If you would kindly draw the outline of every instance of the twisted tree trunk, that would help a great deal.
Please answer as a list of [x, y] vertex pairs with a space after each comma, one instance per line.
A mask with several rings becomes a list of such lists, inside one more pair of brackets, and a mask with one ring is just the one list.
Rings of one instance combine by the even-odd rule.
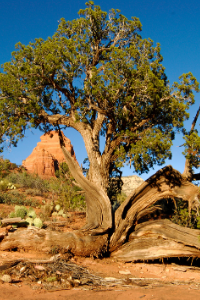
[[107, 195], [101, 186], [90, 182], [87, 178], [83, 176], [82, 172], [78, 164], [73, 160], [64, 146], [62, 146], [63, 152], [72, 175], [75, 179], [80, 185], [85, 192], [86, 202], [86, 215], [87, 221], [84, 230], [92, 230], [92, 234], [97, 234], [106, 232], [112, 228], [112, 213], [111, 204], [109, 199]]
[[153, 206], [158, 200], [170, 198], [175, 200], [176, 198], [180, 198], [188, 202], [189, 212], [192, 206], [199, 205], [199, 202], [197, 196], [199, 192], [199, 188], [186, 180], [178, 171], [173, 169], [170, 165], [157, 172], [136, 189], [124, 202], [119, 208], [116, 213], [115, 218], [115, 230], [111, 238], [110, 243], [110, 250], [111, 252], [115, 250], [121, 246], [127, 240], [131, 230], [134, 230], [134, 226], [140, 218], [151, 213], [155, 210], [158, 208]]
[[151, 260], [163, 258], [174, 257], [200, 257], [200, 230], [195, 230], [183, 227], [175, 224], [166, 219], [164, 220], [158, 220], [145, 222], [140, 224], [135, 227], [135, 231], [131, 233], [129, 237], [129, 241], [123, 245], [115, 251], [111, 253], [111, 257], [126, 262], [130, 261], [147, 260]]
[[[27, 250], [32, 249], [40, 251], [51, 251], [53, 247], [57, 247], [64, 252], [71, 252], [72, 254], [86, 256], [98, 256], [108, 251], [110, 252], [112, 257], [120, 260], [127, 261], [154, 259], [166, 257], [176, 257], [187, 256], [200, 257], [200, 230], [195, 230], [179, 226], [174, 224], [168, 220], [157, 220], [145, 222], [137, 225], [139, 220], [159, 209], [155, 204], [158, 200], [171, 198], [175, 202], [177, 198], [188, 202], [189, 213], [193, 208], [199, 208], [199, 202], [198, 198], [199, 188], [190, 182], [194, 177], [198, 178], [198, 174], [192, 174], [191, 163], [187, 159], [183, 175], [169, 166], [165, 167], [157, 172], [147, 180], [132, 193], [117, 210], [114, 217], [113, 214], [110, 201], [105, 191], [105, 186], [102, 182], [103, 171], [99, 176], [99, 180], [89, 180], [83, 176], [82, 172], [79, 166], [71, 157], [66, 149], [62, 139], [62, 134], [60, 134], [61, 146], [72, 175], [85, 192], [87, 209], [86, 213], [87, 215], [86, 225], [82, 230], [71, 233], [61, 233], [42, 230], [34, 230], [30, 229], [18, 230], [14, 233], [6, 231], [1, 237], [0, 250], [24, 249]], [[200, 111], [200, 107], [193, 122], [191, 130], [193, 130]], [[98, 170], [95, 170], [95, 174], [98, 178]]]
[[[168, 220], [158, 220], [145, 222], [138, 225], [136, 224], [141, 218], [159, 208], [153, 205], [159, 200], [169, 198], [176, 200], [177, 197], [187, 201], [190, 209], [199, 203], [197, 196], [199, 191], [198, 187], [189, 182], [177, 171], [170, 166], [165, 167], [152, 176], [134, 191], [119, 208], [115, 215], [114, 225], [112, 228], [111, 215], [106, 203], [107, 199], [100, 188], [94, 184], [89, 183], [87, 179], [79, 172], [79, 166], [67, 159], [67, 161], [74, 177], [83, 187], [89, 197], [87, 204], [91, 205], [87, 222], [87, 231], [76, 231], [72, 233], [66, 233], [52, 232], [48, 230], [38, 229], [19, 229], [15, 232], [9, 232], [1, 237], [0, 250], [7, 250], [18, 249], [50, 252], [55, 248], [63, 252], [69, 252], [75, 255], [86, 256], [99, 256], [109, 251], [113, 258], [125, 261], [130, 261], [154, 259], [166, 257], [179, 257], [183, 256], [190, 257], [200, 257], [200, 241], [199, 239], [200, 231], [187, 228], [174, 224]], [[66, 156], [68, 158], [67, 151], [63, 149]], [[109, 228], [109, 233], [105, 233]]]

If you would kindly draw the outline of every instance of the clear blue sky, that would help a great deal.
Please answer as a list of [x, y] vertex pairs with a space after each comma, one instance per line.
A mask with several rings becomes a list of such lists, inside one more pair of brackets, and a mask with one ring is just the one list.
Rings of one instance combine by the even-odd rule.
[[[163, 64], [166, 69], [166, 73], [170, 82], [177, 81], [179, 76], [183, 73], [191, 71], [198, 81], [200, 81], [200, 0], [194, 0], [133, 0], [116, 1], [110, 0], [105, 1], [98, 0], [94, 3], [100, 5], [103, 10], [108, 11], [112, 8], [116, 8], [120, 9], [122, 14], [129, 18], [134, 15], [139, 18], [143, 26], [142, 37], [150, 37], [155, 43], [159, 42], [161, 45], [161, 52], [164, 58]], [[40, 37], [44, 39], [53, 35], [57, 28], [59, 19], [63, 17], [67, 20], [71, 20], [78, 17], [77, 13], [79, 9], [85, 8], [85, 0], [33, 0], [29, 1], [25, 0], [0, 0], [0, 64], [10, 60], [14, 45], [19, 41], [24, 44], [27, 44], [35, 39]], [[8, 149], [4, 151], [3, 156], [18, 164], [29, 155], [40, 140], [39, 138], [42, 133], [37, 131], [28, 131], [23, 141], [20, 141], [17, 148]], [[72, 129], [66, 129], [65, 134], [72, 142], [78, 161], [81, 164], [87, 155], [85, 149], [81, 136]], [[181, 137], [178, 137], [175, 141], [174, 145], [172, 149], [173, 157], [172, 161], [167, 161], [166, 164], [172, 164], [174, 168], [182, 172], [184, 168], [184, 164], [185, 160], [181, 153], [183, 149], [177, 146], [182, 144]], [[200, 94], [196, 95], [196, 103], [190, 111], [191, 117], [187, 125], [190, 127], [193, 118], [199, 105]], [[124, 176], [132, 175], [134, 171], [127, 167], [123, 171]], [[146, 175], [140, 176], [145, 179], [159, 168], [155, 167], [155, 170]]]

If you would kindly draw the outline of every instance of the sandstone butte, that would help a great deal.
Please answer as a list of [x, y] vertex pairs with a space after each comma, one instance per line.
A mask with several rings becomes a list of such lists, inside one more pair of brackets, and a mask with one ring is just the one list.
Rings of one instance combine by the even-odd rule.
[[[41, 141], [37, 143], [37, 146], [33, 150], [31, 154], [24, 160], [23, 160], [22, 164], [29, 173], [33, 173], [37, 174], [42, 177], [46, 178], [55, 176], [55, 171], [59, 168], [59, 164], [66, 161], [65, 160], [61, 147], [60, 149], [59, 137], [57, 131], [52, 131], [45, 134], [40, 137]], [[63, 132], [62, 133], [66, 149], [71, 153], [71, 155], [78, 164], [76, 157], [70, 140], [65, 136]]]

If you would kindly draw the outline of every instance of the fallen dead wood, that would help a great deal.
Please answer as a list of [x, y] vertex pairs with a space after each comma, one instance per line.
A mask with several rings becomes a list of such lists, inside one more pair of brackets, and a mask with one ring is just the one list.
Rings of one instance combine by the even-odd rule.
[[[46, 229], [46, 230], [33, 227], [26, 229], [19, 228], [14, 232], [3, 231], [0, 246], [0, 250], [30, 250], [49, 253], [69, 253], [80, 256], [91, 256], [98, 257], [109, 251], [114, 258], [125, 261], [150, 260], [167, 257], [200, 257], [200, 243], [199, 238], [200, 234], [200, 230], [194, 230], [176, 225], [169, 221], [165, 220], [149, 221], [136, 226], [138, 222], [144, 221], [144, 217], [156, 210], [161, 209], [155, 202], [164, 199], [175, 199], [180, 198], [185, 201], [188, 201], [189, 209], [199, 206], [198, 194], [199, 188], [186, 180], [178, 171], [174, 170], [171, 166], [167, 166], [152, 176], [132, 193], [119, 208], [116, 212], [115, 219], [115, 226], [106, 233], [103, 229], [97, 226], [97, 230], [82, 230], [65, 233]], [[17, 222], [14, 218], [10, 222]], [[7, 224], [10, 220], [3, 221]]]
[[135, 231], [129, 236], [130, 240], [135, 238], [136, 237], [146, 236], [147, 233], [157, 234], [161, 236], [166, 239], [170, 239], [184, 244], [186, 245], [193, 246], [200, 249], [200, 230], [187, 228], [176, 224], [167, 219], [162, 219], [164, 220], [157, 220], [145, 222], [140, 224], [135, 227]]
[[4, 224], [13, 224], [23, 222], [21, 221], [26, 222], [20, 218], [22, 217], [17, 217], [15, 218], [8, 218], [1, 220], [1, 223]]
[[[56, 259], [47, 263], [47, 261], [36, 264], [32, 261], [20, 261], [18, 260], [8, 264], [4, 265], [4, 268], [0, 269], [0, 280], [4, 279], [1, 277], [6, 276], [10, 278], [10, 282], [21, 281], [27, 282], [31, 285], [33, 284], [33, 289], [46, 289], [50, 291], [55, 291], [69, 289], [73, 288], [98, 290], [103, 288], [105, 290], [122, 287], [128, 289], [135, 287], [144, 287], [149, 288], [176, 285], [186, 285], [191, 284], [191, 281], [182, 281], [178, 280], [174, 281], [170, 281], [162, 280], [162, 278], [142, 278], [128, 277], [124, 278], [104, 277], [92, 273], [85, 268], [69, 261], [67, 262], [59, 257]], [[196, 282], [195, 288], [200, 288], [200, 284]], [[3, 276], [1, 275], [1, 271], [3, 271]]]
[[168, 220], [156, 220], [154, 221], [150, 221], [140, 224], [135, 227], [135, 231], [130, 235], [130, 240], [125, 244], [111, 254], [112, 257], [126, 262], [130, 261], [147, 260], [153, 260], [166, 257], [200, 257], [200, 230], [196, 230], [183, 227], [173, 223]]
[[96, 257], [100, 256], [107, 251], [108, 235], [98, 236], [85, 235], [79, 231], [70, 232], [66, 233], [55, 231], [40, 229], [33, 227], [25, 229], [18, 229], [14, 232], [10, 232], [0, 243], [0, 251], [9, 250], [23, 250], [27, 251], [32, 250], [42, 252], [51, 253], [58, 252], [67, 253], [71, 253], [75, 255], [84, 256], [92, 256]]
[[126, 242], [131, 231], [139, 220], [146, 215], [158, 208], [152, 206], [158, 201], [164, 199], [174, 199], [180, 198], [188, 203], [189, 213], [192, 207], [193, 209], [199, 206], [199, 201], [197, 197], [199, 192], [199, 188], [190, 182], [186, 181], [184, 177], [178, 171], [174, 169], [170, 166], [167, 166], [162, 169], [158, 171], [152, 176], [138, 187], [122, 204], [118, 209], [115, 215], [115, 230], [110, 240], [110, 251], [112, 252], [118, 249], [122, 245]]
[[4, 239], [5, 237], [6, 236], [7, 236], [9, 231], [12, 229], [12, 225], [8, 225], [8, 226], [1, 228], [0, 229], [0, 240]]

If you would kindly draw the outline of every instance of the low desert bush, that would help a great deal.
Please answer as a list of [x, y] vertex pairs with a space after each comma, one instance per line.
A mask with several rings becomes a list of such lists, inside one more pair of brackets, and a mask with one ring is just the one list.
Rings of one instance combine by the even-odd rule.
[[18, 184], [22, 187], [29, 189], [34, 189], [38, 191], [38, 194], [40, 191], [40, 195], [48, 191], [48, 184], [47, 180], [44, 180], [39, 177], [39, 176], [26, 173], [28, 172], [23, 172], [21, 173], [11, 173], [7, 176], [7, 180], [8, 180], [14, 184]]
[[3, 156], [0, 156], [0, 178], [3, 178], [7, 176], [11, 171], [12, 170], [18, 167], [17, 166], [17, 165], [13, 163], [12, 163], [7, 159], [3, 159]]
[[200, 216], [199, 216], [197, 211], [191, 210], [191, 212], [189, 212], [188, 207], [188, 202], [180, 199], [177, 199], [176, 202], [176, 206], [174, 209], [171, 221], [177, 224], [182, 226], [187, 227], [194, 229], [200, 228]]
[[20, 206], [16, 205], [14, 211], [9, 214], [9, 216], [10, 218], [21, 217], [21, 219], [24, 219], [27, 223], [27, 225], [34, 225], [35, 227], [42, 228], [43, 224], [42, 220], [38, 217], [37, 216], [33, 208], [31, 206], [28, 210], [25, 206]]
[[8, 181], [6, 180], [1, 180], [0, 183], [0, 190], [2, 191], [6, 191], [8, 186]]
[[43, 194], [40, 190], [36, 189], [28, 189], [24, 192], [28, 195], [35, 196], [42, 196]]
[[64, 211], [70, 211], [68, 210], [79, 211], [85, 211], [86, 208], [85, 197], [80, 188], [75, 185], [70, 180], [58, 178], [57, 179], [53, 179], [49, 180], [49, 189], [52, 193], [52, 200], [55, 205], [59, 204], [61, 209], [64, 209]]
[[10, 205], [24, 205], [29, 206], [36, 207], [40, 206], [40, 202], [37, 200], [30, 198], [29, 199], [27, 198], [22, 194], [18, 194], [16, 195], [10, 192], [6, 192], [8, 193], [1, 193], [0, 196], [0, 203], [2, 203]]
[[21, 217], [21, 219], [24, 219], [27, 214], [27, 209], [24, 207], [18, 207], [20, 208], [16, 209], [15, 214], [16, 217]]
[[42, 215], [44, 218], [48, 218], [51, 217], [53, 210], [53, 205], [49, 204], [48, 204], [41, 206], [41, 211]]
[[[84, 211], [86, 206], [85, 202], [85, 198], [80, 188], [74, 184], [75, 182], [70, 173], [68, 167], [66, 163], [62, 163], [58, 172], [57, 173], [58, 178], [54, 178], [47, 180], [42, 180], [39, 176], [27, 173], [26, 171], [22, 170], [19, 172], [9, 172], [6, 177], [2, 181], [2, 185], [0, 182], [0, 190], [8, 192], [8, 188], [10, 189], [21, 188], [26, 189], [25, 194], [33, 197], [38, 196], [48, 197], [52, 202], [53, 200], [53, 205], [59, 204], [64, 211], [71, 210]], [[26, 205], [39, 206], [37, 200], [29, 199], [25, 196], [21, 194], [13, 193], [11, 194], [10, 192], [0, 196], [0, 203], [15, 204]], [[10, 162], [3, 160], [4, 169], [8, 169]], [[49, 215], [49, 212], [46, 213]]]

